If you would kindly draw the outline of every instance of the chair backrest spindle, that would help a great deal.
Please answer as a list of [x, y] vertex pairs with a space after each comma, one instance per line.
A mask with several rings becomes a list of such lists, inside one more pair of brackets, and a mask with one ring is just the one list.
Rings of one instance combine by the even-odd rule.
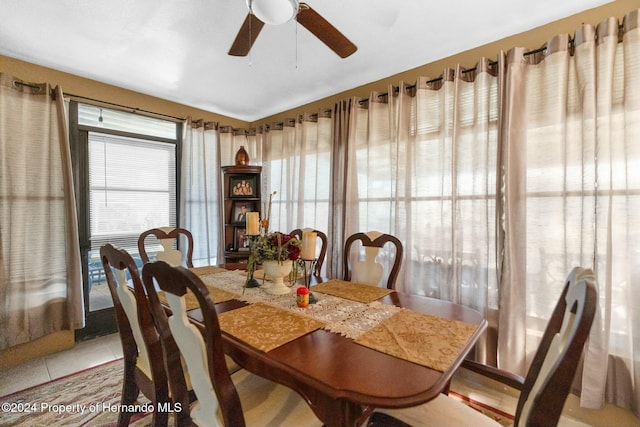
[[[353, 279], [359, 282], [378, 286], [384, 275], [384, 268], [376, 259], [381, 249], [389, 242], [393, 245], [395, 252], [392, 266], [387, 276], [386, 287], [390, 289], [395, 289], [395, 285], [401, 266], [403, 255], [403, 246], [399, 239], [394, 236], [375, 231], [371, 231], [366, 233], [356, 233], [347, 238], [344, 248], [343, 257], [343, 262], [344, 280], [350, 281]], [[357, 259], [353, 261], [351, 252], [352, 246], [356, 241], [360, 241], [365, 251], [365, 256], [364, 260]]]
[[[138, 249], [143, 262], [146, 263], [150, 261], [150, 257], [147, 248], [147, 240], [148, 236], [153, 236], [160, 241], [162, 249], [156, 253], [157, 260], [161, 260], [166, 262], [173, 266], [184, 265], [188, 267], [193, 267], [193, 259], [194, 244], [193, 237], [190, 231], [183, 228], [165, 227], [161, 227], [148, 230], [142, 233], [138, 239]], [[183, 249], [179, 244], [181, 238], [185, 239], [187, 247]], [[180, 248], [178, 249], [173, 249], [174, 243]]]
[[515, 425], [556, 425], [569, 392], [594, 318], [597, 305], [597, 290], [594, 276], [591, 270], [576, 267], [569, 274], [562, 293], [549, 321], [526, 377], [516, 410]]
[[[136, 263], [128, 252], [108, 244], [100, 248], [101, 260], [114, 305], [119, 332], [122, 344], [125, 368], [122, 405], [133, 404], [140, 389], [154, 404], [161, 402], [169, 403], [168, 383], [161, 351], [161, 343], [150, 310], [145, 292]], [[154, 425], [167, 425], [167, 412], [154, 411]], [[131, 413], [124, 411], [119, 414], [119, 425], [128, 424]]]
[[[214, 303], [206, 286], [195, 274], [183, 267], [173, 267], [162, 261], [147, 263], [143, 269], [143, 281], [152, 302], [158, 302], [154, 282], [165, 293], [166, 299], [172, 313], [168, 316], [163, 312], [155, 311], [154, 316], [163, 335], [171, 334], [186, 364], [197, 400], [190, 409], [185, 410], [184, 415], [188, 415], [199, 425], [245, 426], [245, 422], [239, 397], [228, 370], [222, 345], [222, 337]], [[174, 400], [180, 402], [188, 402], [187, 390], [180, 373], [179, 363], [174, 361], [169, 383]], [[192, 292], [198, 300], [202, 313], [205, 333], [192, 324], [187, 316], [185, 296], [188, 292]], [[224, 422], [219, 422], [218, 415], [222, 416]], [[171, 377], [179, 381], [172, 382]]]

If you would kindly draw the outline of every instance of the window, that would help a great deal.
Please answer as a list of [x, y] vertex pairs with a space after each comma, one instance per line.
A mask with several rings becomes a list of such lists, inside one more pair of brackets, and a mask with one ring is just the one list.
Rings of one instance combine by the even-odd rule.
[[101, 246], [107, 243], [112, 243], [137, 253], [137, 240], [140, 233], [148, 229], [165, 226], [176, 226], [176, 148], [175, 144], [89, 132], [88, 142], [89, 146], [90, 233], [92, 250], [98, 251]]

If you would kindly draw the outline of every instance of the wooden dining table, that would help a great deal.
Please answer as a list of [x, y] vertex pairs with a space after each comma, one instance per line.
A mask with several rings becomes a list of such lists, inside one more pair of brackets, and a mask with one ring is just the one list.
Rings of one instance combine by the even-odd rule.
[[[386, 305], [392, 305], [438, 318], [462, 322], [471, 326], [472, 332], [455, 354], [450, 354], [451, 363], [444, 368], [435, 369], [361, 345], [353, 339], [325, 329], [316, 329], [267, 352], [259, 349], [223, 330], [224, 350], [241, 367], [256, 374], [289, 387], [303, 396], [319, 419], [327, 426], [356, 426], [372, 408], [399, 408], [415, 406], [427, 402], [446, 390], [452, 377], [487, 327], [487, 322], [479, 312], [461, 305], [436, 299], [393, 291], [377, 301]], [[216, 304], [216, 310], [219, 315], [248, 306], [247, 302], [235, 298]], [[200, 309], [189, 310], [189, 316], [196, 324], [202, 320]]]

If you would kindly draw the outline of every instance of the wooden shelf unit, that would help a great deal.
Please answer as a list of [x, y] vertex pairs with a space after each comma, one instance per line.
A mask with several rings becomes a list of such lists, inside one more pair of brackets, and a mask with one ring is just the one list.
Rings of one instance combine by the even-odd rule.
[[242, 263], [247, 261], [249, 254], [246, 233], [246, 222], [239, 219], [239, 215], [245, 212], [261, 212], [261, 166], [222, 166], [223, 178], [223, 198], [224, 202], [222, 224], [223, 231], [221, 235], [224, 254], [224, 263]]

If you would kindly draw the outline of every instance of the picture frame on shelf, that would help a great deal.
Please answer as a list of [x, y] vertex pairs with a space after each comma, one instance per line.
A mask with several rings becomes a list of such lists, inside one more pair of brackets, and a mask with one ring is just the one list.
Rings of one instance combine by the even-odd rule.
[[246, 213], [253, 212], [255, 211], [255, 202], [247, 201], [235, 201], [232, 206], [230, 222], [231, 223], [244, 226], [246, 223]]
[[246, 228], [242, 227], [236, 227], [234, 230], [234, 243], [235, 249], [239, 252], [249, 252], [249, 242], [248, 237], [246, 234]]
[[257, 197], [258, 192], [257, 185], [257, 179], [255, 175], [234, 175], [229, 177], [229, 198], [250, 198]]

